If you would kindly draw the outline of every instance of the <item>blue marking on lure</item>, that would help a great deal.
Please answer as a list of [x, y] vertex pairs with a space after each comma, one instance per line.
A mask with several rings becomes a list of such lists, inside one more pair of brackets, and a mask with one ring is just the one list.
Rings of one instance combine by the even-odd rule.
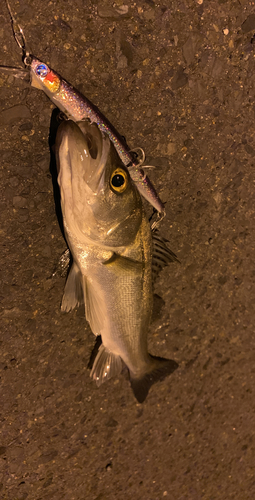
[[36, 68], [36, 72], [38, 76], [44, 77], [48, 74], [49, 70], [47, 66], [45, 64], [41, 64]]

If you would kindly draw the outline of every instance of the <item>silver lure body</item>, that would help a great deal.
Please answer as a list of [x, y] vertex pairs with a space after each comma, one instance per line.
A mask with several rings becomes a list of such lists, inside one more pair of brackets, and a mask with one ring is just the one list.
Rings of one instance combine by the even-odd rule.
[[[158, 212], [158, 217], [154, 224], [155, 228], [165, 216], [164, 205], [160, 199], [154, 187], [147, 176], [141, 168], [144, 159], [140, 162], [135, 159], [131, 153], [122, 137], [98, 109], [83, 95], [53, 70], [44, 63], [32, 55], [28, 49], [24, 34], [22, 29], [17, 22], [11, 10], [8, 0], [6, 0], [6, 4], [11, 20], [14, 38], [17, 44], [22, 51], [24, 65], [29, 71], [31, 85], [44, 91], [48, 96], [68, 117], [76, 122], [80, 120], [89, 119], [91, 123], [96, 123], [101, 131], [106, 133], [114, 145], [120, 157], [125, 165], [129, 167], [129, 171], [132, 178], [141, 194], [146, 198]], [[18, 78], [26, 78], [26, 71], [15, 68], [0, 66], [0, 70], [11, 74]]]
[[139, 163], [133, 156], [123, 138], [97, 107], [69, 83], [53, 70], [44, 63], [30, 54], [29, 69], [30, 71], [31, 85], [45, 92], [52, 102], [72, 120], [76, 122], [87, 119], [92, 123], [96, 123], [101, 132], [106, 134], [114, 145], [122, 162], [128, 167], [131, 178], [135, 183], [142, 196], [161, 214], [160, 218], [164, 217], [165, 212], [164, 205], [160, 199], [153, 185], [142, 169]]

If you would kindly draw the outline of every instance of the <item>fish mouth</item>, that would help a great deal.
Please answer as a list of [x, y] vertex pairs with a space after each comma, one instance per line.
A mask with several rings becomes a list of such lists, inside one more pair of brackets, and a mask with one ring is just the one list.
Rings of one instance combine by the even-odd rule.
[[87, 197], [89, 194], [89, 204], [93, 203], [93, 199], [98, 195], [100, 191], [104, 190], [105, 184], [105, 170], [110, 148], [110, 143], [109, 139], [102, 135], [96, 124], [92, 124], [88, 121], [78, 122], [76, 123], [70, 120], [66, 120], [60, 125], [58, 130], [56, 146], [57, 150], [63, 145], [65, 152], [66, 160], [65, 164], [70, 172], [72, 183], [76, 182], [83, 185]]
[[84, 145], [86, 142], [89, 157], [87, 161], [86, 171], [84, 173], [84, 179], [87, 185], [95, 196], [104, 189], [105, 183], [105, 174], [107, 161], [110, 149], [110, 142], [108, 138], [102, 134], [96, 124], [91, 124], [90, 120], [85, 121], [77, 122], [75, 125], [79, 127], [80, 131], [83, 135]]

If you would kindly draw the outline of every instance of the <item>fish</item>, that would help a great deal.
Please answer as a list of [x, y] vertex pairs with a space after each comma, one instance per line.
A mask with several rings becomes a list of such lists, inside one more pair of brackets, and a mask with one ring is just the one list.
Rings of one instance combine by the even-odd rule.
[[128, 167], [131, 178], [144, 198], [153, 206], [157, 213], [157, 219], [155, 222], [155, 227], [159, 224], [164, 217], [166, 213], [164, 205], [150, 180], [143, 170], [150, 166], [144, 166], [145, 154], [141, 148], [136, 148], [142, 150], [142, 158], [140, 161], [127, 145], [125, 140], [97, 107], [74, 87], [46, 64], [31, 54], [28, 49], [23, 31], [13, 16], [10, 6], [7, 0], [5, 1], [10, 15], [14, 37], [19, 47], [22, 51], [25, 70], [1, 66], [0, 69], [5, 72], [11, 72], [14, 77], [27, 79], [29, 73], [31, 86], [42, 90], [57, 107], [71, 120], [77, 122], [83, 120], [88, 120], [92, 123], [96, 123], [101, 131], [107, 134], [114, 145], [123, 163]]
[[[152, 384], [171, 374], [179, 366], [175, 361], [152, 356], [148, 351], [147, 340], [153, 302], [153, 291], [152, 274], [159, 268], [166, 264], [170, 259], [163, 241], [157, 236], [154, 244], [151, 228], [146, 216], [140, 193], [132, 180], [128, 169], [121, 160], [108, 136], [100, 130], [97, 124], [86, 121], [75, 122], [68, 120], [61, 123], [57, 132], [55, 150], [65, 236], [73, 259], [64, 290], [61, 307], [62, 312], [68, 312], [84, 302], [86, 318], [94, 334], [101, 337], [102, 343], [95, 358], [90, 374], [99, 386], [107, 380], [120, 375], [125, 367], [128, 371], [130, 383], [135, 397], [140, 404], [145, 400]], [[153, 245], [156, 246], [156, 260], [153, 266]]]

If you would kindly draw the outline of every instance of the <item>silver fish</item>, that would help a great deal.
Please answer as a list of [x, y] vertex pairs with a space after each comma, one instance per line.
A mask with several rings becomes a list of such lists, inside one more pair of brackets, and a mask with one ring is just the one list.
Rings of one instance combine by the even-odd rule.
[[[104, 381], [120, 374], [124, 366], [128, 367], [132, 391], [139, 402], [144, 401], [151, 385], [174, 371], [177, 367], [177, 362], [150, 356], [147, 347], [147, 336], [151, 315], [153, 297], [152, 288], [152, 242], [151, 229], [146, 217], [139, 192], [131, 180], [128, 170], [120, 159], [108, 137], [100, 131], [97, 125], [86, 122], [78, 122], [66, 121], [61, 124], [57, 132], [56, 145], [56, 155], [64, 228], [67, 241], [73, 257], [73, 263], [68, 276], [60, 309], [67, 312], [84, 301], [86, 317], [94, 334], [101, 335], [102, 342], [91, 370], [91, 376], [99, 385]], [[157, 243], [157, 263], [161, 256], [167, 261], [166, 251], [161, 252], [159, 243]]]

